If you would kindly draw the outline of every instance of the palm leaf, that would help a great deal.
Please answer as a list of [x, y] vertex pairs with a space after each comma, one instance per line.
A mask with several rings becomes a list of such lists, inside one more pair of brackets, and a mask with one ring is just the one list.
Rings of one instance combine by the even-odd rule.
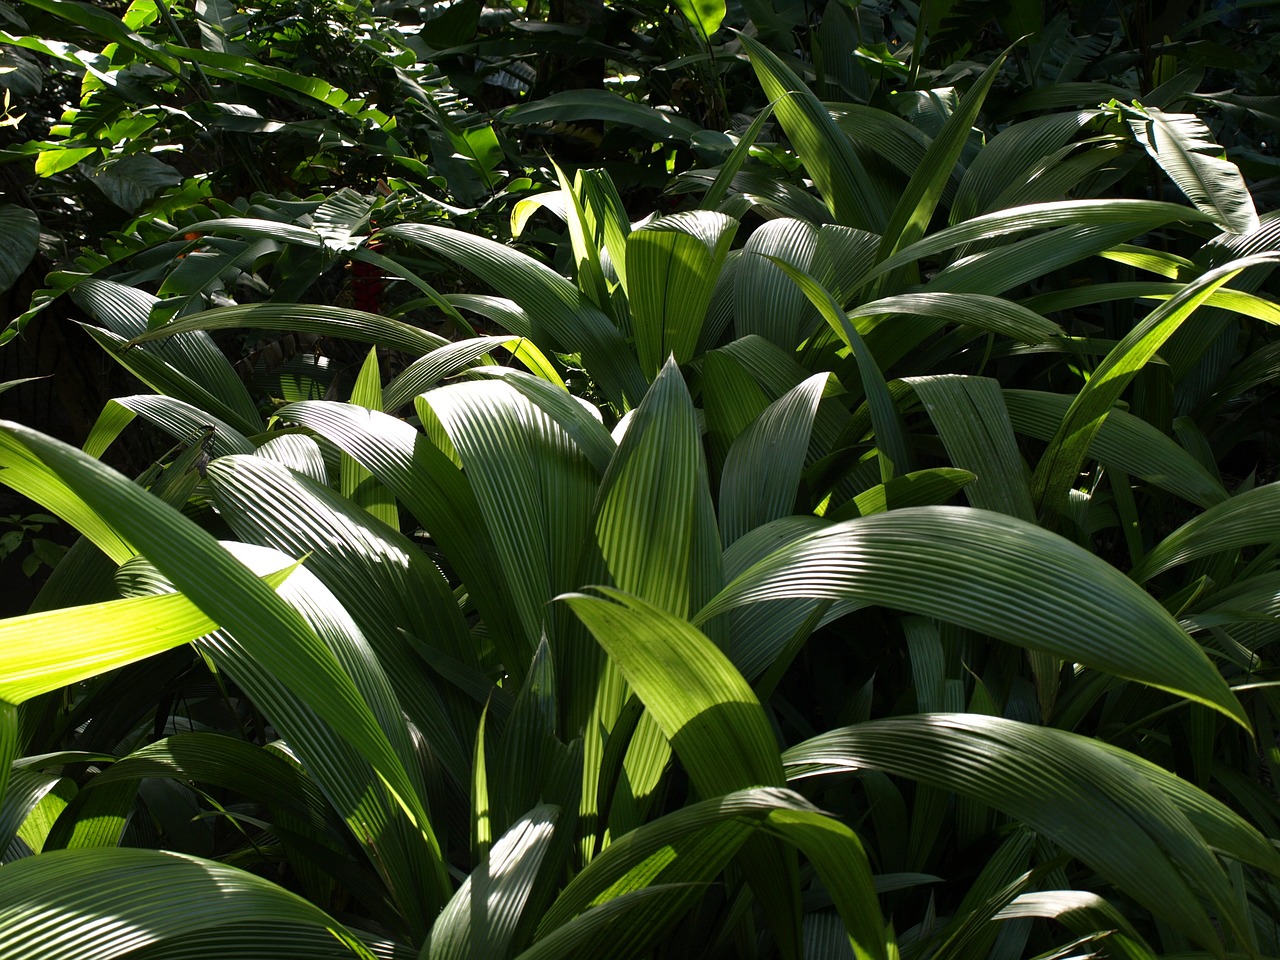
[[801, 596], [883, 605], [957, 623], [993, 636], [1161, 688], [1205, 704], [1247, 726], [1246, 714], [1206, 656], [1158, 603], [1110, 565], [1048, 531], [1004, 515], [957, 507], [915, 507], [854, 519], [798, 539], [739, 576], [696, 617], [700, 623], [743, 604]]
[[[8, 864], [0, 876], [0, 927], [9, 931], [0, 948], [2, 960], [22, 960], [35, 956], [58, 960], [110, 960], [169, 940], [197, 938], [207, 946], [218, 943], [226, 960], [263, 956], [299, 928], [317, 928], [328, 935], [311, 945], [321, 956], [374, 958], [370, 952], [342, 926], [312, 904], [274, 884], [239, 869], [176, 853], [136, 849], [56, 850]], [[237, 936], [236, 925], [270, 923], [278, 932], [246, 943]]]
[[1151, 779], [1144, 777], [1087, 738], [1053, 729], [971, 714], [940, 714], [886, 719], [835, 730], [787, 750], [785, 761], [793, 778], [866, 767], [905, 776], [976, 799], [1025, 822], [1076, 855], [1163, 920], [1211, 949], [1221, 950], [1219, 934], [1200, 903], [1200, 894], [1208, 898], [1223, 922], [1239, 935], [1248, 925], [1224, 871], [1192, 824]]
[[1272, 254], [1241, 259], [1211, 270], [1155, 309], [1120, 342], [1097, 367], [1070, 407], [1037, 467], [1032, 482], [1034, 499], [1041, 514], [1056, 516], [1061, 512], [1091, 443], [1110, 409], [1133, 377], [1155, 354], [1161, 346], [1196, 309], [1217, 289], [1248, 267], [1270, 265], [1280, 261], [1280, 256]]
[[1259, 222], [1252, 198], [1238, 168], [1226, 158], [1222, 147], [1213, 141], [1210, 129], [1196, 115], [1167, 113], [1154, 107], [1121, 107], [1123, 113], [1130, 116], [1129, 125], [1139, 142], [1197, 208], [1211, 216], [1225, 230], [1239, 234], [1248, 233], [1257, 227]]

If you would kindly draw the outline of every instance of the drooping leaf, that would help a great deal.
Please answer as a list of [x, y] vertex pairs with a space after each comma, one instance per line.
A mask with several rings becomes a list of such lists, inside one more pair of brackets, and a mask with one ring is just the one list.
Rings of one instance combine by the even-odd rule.
[[1213, 141], [1210, 129], [1196, 115], [1168, 113], [1154, 107], [1122, 107], [1124, 114], [1131, 116], [1129, 125], [1136, 138], [1195, 206], [1212, 217], [1224, 229], [1237, 234], [1247, 233], [1258, 226], [1258, 218], [1251, 195], [1237, 166], [1226, 158], [1222, 147]]
[[0, 293], [9, 289], [25, 271], [37, 252], [40, 227], [39, 219], [33, 211], [11, 204], [0, 205]]
[[831, 731], [788, 750], [784, 759], [793, 778], [860, 768], [884, 770], [965, 795], [1019, 818], [1076, 855], [1168, 923], [1215, 951], [1221, 951], [1219, 935], [1200, 903], [1200, 895], [1208, 898], [1221, 918], [1237, 932], [1248, 927], [1224, 871], [1204, 841], [1180, 809], [1151, 782], [1087, 738], [1054, 729], [972, 714], [933, 714], [879, 720]]
[[803, 596], [877, 604], [954, 622], [989, 635], [1165, 689], [1210, 706], [1247, 727], [1245, 712], [1205, 654], [1154, 599], [1112, 566], [1055, 534], [1011, 517], [980, 510], [943, 506], [906, 508], [847, 521], [796, 540], [740, 575], [696, 617], [698, 623], [746, 603]]

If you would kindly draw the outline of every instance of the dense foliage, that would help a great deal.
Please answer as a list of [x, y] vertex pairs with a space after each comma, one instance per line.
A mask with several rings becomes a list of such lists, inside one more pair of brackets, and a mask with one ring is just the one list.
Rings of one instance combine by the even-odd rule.
[[[0, 958], [929, 958], [1276, 956], [1280, 951], [1280, 673], [1280, 463], [1270, 408], [1279, 371], [1274, 70], [1280, 36], [1270, 4], [993, 3], [752, 0], [449, 2], [366, 0], [0, 1], [7, 202], [0, 206], [0, 290], [10, 291], [1, 354], [57, 326], [69, 349], [114, 361], [133, 383], [72, 437], [47, 413], [0, 422], [0, 482], [38, 505], [15, 517], [3, 551], [52, 569], [28, 613], [0, 621]], [[53, 515], [80, 535], [63, 557], [48, 537]], [[42, 387], [22, 377], [0, 384], [6, 400]]]

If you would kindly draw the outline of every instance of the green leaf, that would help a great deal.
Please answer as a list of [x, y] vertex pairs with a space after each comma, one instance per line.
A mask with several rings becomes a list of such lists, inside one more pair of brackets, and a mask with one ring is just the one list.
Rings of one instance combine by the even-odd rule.
[[[414, 786], [379, 722], [345, 668], [300, 615], [212, 537], [176, 510], [114, 471], [77, 450], [21, 425], [0, 421], [0, 433], [19, 443], [44, 463], [93, 510], [112, 521], [157, 568], [204, 613], [232, 634], [252, 657], [252, 662], [276, 677], [287, 677], [289, 687], [369, 761], [430, 847], [435, 848], [430, 824]], [[442, 901], [447, 885], [442, 862], [436, 859], [435, 894]]]
[[[675, 749], [699, 794], [709, 798], [747, 787], [781, 784], [777, 745], [762, 708], [745, 680], [705, 634], [657, 606], [622, 591], [597, 587], [608, 600], [577, 594], [564, 598], [624, 674]], [[781, 943], [784, 956], [795, 952], [790, 945], [798, 936], [798, 874], [795, 860], [774, 844], [748, 843], [741, 855], [745, 873]]]
[[159, 66], [175, 77], [182, 74], [182, 66], [180, 60], [163, 51], [147, 40], [126, 28], [120, 19], [102, 10], [77, 0], [22, 0], [27, 5], [44, 11], [84, 28], [109, 42], [118, 44], [146, 60]]
[[998, 511], [1032, 523], [1036, 519], [1029, 486], [1029, 471], [1020, 454], [998, 382], [990, 378], [944, 375], [906, 379], [922, 402], [937, 430], [952, 464], [975, 474], [978, 480], [964, 488], [966, 496], [973, 507]]
[[1222, 920], [1238, 934], [1248, 926], [1221, 865], [1190, 821], [1153, 780], [1143, 776], [1086, 737], [1009, 720], [972, 714], [936, 714], [886, 719], [830, 731], [788, 750], [784, 759], [792, 778], [863, 768], [883, 770], [973, 798], [1025, 822], [1078, 857], [1170, 925], [1219, 953], [1222, 949], [1218, 933], [1201, 904], [1200, 896], [1207, 897]]
[[177, 169], [149, 154], [135, 154], [98, 163], [88, 174], [88, 178], [106, 197], [110, 202], [128, 213], [134, 213], [161, 190], [181, 183], [184, 177]]
[[608, 90], [579, 89], [560, 92], [536, 101], [519, 105], [507, 111], [503, 119], [505, 123], [519, 125], [587, 120], [600, 120], [634, 129], [655, 141], [674, 140], [688, 142], [703, 128], [674, 112], [661, 110], [629, 100]]
[[[1119, 408], [1112, 408], [1089, 446], [1088, 455], [1103, 464], [1114, 467], [1205, 508], [1228, 499], [1228, 495], [1220, 480], [1173, 440], [1142, 419]], [[1004, 390], [1005, 405], [1015, 431], [1046, 441], [1055, 434], [1072, 402], [1072, 397], [1046, 392], [1022, 390]]]
[[1210, 129], [1193, 114], [1166, 113], [1154, 107], [1122, 106], [1120, 111], [1132, 117], [1128, 122], [1136, 138], [1195, 206], [1210, 216], [1225, 230], [1238, 234], [1247, 233], [1256, 228], [1259, 222], [1252, 197], [1236, 165], [1226, 158], [1223, 148], [1213, 141]]
[[880, 233], [888, 220], [889, 198], [871, 190], [868, 185], [875, 182], [866, 172], [847, 136], [839, 129], [828, 110], [784, 63], [763, 44], [741, 33], [740, 38], [766, 96], [774, 105], [774, 112], [818, 190], [838, 223]]
[[[311, 944], [318, 957], [357, 957], [374, 960], [373, 955], [339, 923], [302, 898], [266, 880], [236, 868], [177, 853], [138, 849], [57, 850], [7, 864], [0, 877], [0, 927], [9, 932], [0, 948], [2, 960], [19, 960], [36, 956], [57, 960], [108, 960], [175, 940], [219, 947], [227, 960], [278, 953], [269, 945], [309, 927], [326, 933]], [[244, 944], [238, 927], [257, 924], [262, 931], [257, 944]]]
[[726, 14], [726, 5], [725, 0], [675, 0], [675, 5], [682, 15], [701, 32], [704, 40], [708, 40], [718, 29]]
[[877, 257], [880, 262], [918, 240], [924, 235], [969, 136], [980, 109], [1008, 54], [1007, 49], [988, 66], [947, 119], [942, 129], [933, 140], [899, 200], [885, 229]]
[[1194, 311], [1217, 289], [1248, 267], [1272, 265], [1280, 261], [1280, 255], [1266, 254], [1232, 261], [1208, 272], [1158, 307], [1123, 338], [1100, 363], [1075, 399], [1037, 466], [1032, 482], [1033, 496], [1041, 515], [1058, 516], [1064, 510], [1068, 496], [1092, 441], [1112, 406], [1135, 375]]
[[720, 552], [695, 410], [677, 365], [669, 360], [630, 420], [614, 458], [599, 488], [595, 531], [604, 560], [615, 585], [677, 615], [685, 616], [720, 588]]
[[829, 374], [817, 374], [775, 401], [736, 439], [727, 456], [722, 476], [719, 509], [722, 542], [726, 547], [751, 529], [793, 512], [814, 418]]
[[501, 837], [458, 890], [435, 922], [430, 939], [420, 954], [421, 960], [469, 960], [474, 957], [494, 957], [505, 956], [552, 836], [559, 809], [550, 804], [537, 807], [524, 816]]
[[1136, 583], [1143, 583], [1178, 565], [1223, 551], [1234, 550], [1257, 544], [1270, 544], [1280, 539], [1280, 484], [1273, 483], [1258, 487], [1211, 506], [1199, 515], [1181, 526], [1152, 549], [1129, 574]]
[[655, 220], [632, 232], [626, 240], [627, 290], [635, 333], [636, 349], [645, 376], [655, 376], [670, 355], [679, 363], [686, 363], [693, 358], [714, 288], [737, 229], [737, 221], [725, 215], [706, 211], [692, 211]]
[[29, 209], [11, 204], [0, 205], [0, 294], [9, 289], [25, 271], [37, 252], [40, 229], [40, 223], [35, 213]]
[[[161, 596], [132, 598], [32, 614], [0, 620], [0, 699], [13, 704], [90, 678], [198, 638], [216, 628], [217, 624], [180, 593]], [[294, 570], [295, 564], [264, 580], [276, 587]]]
[[515, 300], [533, 320], [532, 340], [543, 350], [581, 350], [583, 361], [611, 401], [621, 408], [626, 400], [635, 404], [644, 393], [645, 377], [618, 329], [570, 283], [550, 268], [521, 253], [490, 240], [450, 228], [424, 224], [399, 224], [386, 228], [382, 235], [402, 238], [450, 258]]
[[1011, 517], [975, 509], [939, 506], [907, 508], [848, 521], [795, 540], [738, 577], [695, 618], [698, 623], [744, 604], [800, 596], [882, 605], [945, 620], [1011, 642], [1167, 690], [1210, 706], [1248, 728], [1245, 712], [1205, 654], [1156, 601], [1109, 564], [1053, 533]]

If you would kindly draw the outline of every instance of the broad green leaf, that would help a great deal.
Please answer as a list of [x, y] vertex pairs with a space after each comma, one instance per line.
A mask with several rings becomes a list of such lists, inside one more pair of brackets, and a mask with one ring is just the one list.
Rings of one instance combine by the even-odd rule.
[[964, 96], [958, 107], [948, 118], [942, 129], [933, 140], [899, 200], [885, 228], [877, 259], [881, 261], [918, 240], [925, 234], [939, 201], [969, 136], [980, 109], [1008, 54], [1008, 49], [990, 64]]
[[481, 956], [497, 957], [505, 955], [551, 839], [559, 810], [553, 805], [542, 805], [530, 811], [501, 837], [458, 890], [435, 922], [430, 939], [419, 955], [422, 960], [466, 960]]
[[36, 254], [40, 230], [39, 219], [33, 211], [11, 204], [0, 205], [0, 293], [8, 290], [24, 272]]
[[698, 623], [747, 603], [802, 596], [882, 605], [948, 621], [1011, 642], [1170, 691], [1207, 705], [1248, 727], [1243, 709], [1204, 653], [1158, 603], [1114, 567], [1055, 534], [1011, 517], [967, 508], [938, 506], [906, 508], [847, 521], [795, 541], [739, 576], [695, 618]]
[[1159, 787], [1089, 739], [1054, 729], [972, 714], [937, 714], [887, 719], [834, 730], [787, 750], [784, 759], [792, 778], [863, 768], [883, 770], [968, 796], [1022, 820], [1081, 859], [1165, 921], [1215, 951], [1221, 950], [1219, 935], [1200, 902], [1201, 895], [1209, 899], [1222, 921], [1238, 933], [1248, 926], [1224, 872], [1193, 825]]
[[103, 10], [77, 0], [22, 0], [26, 4], [68, 21], [112, 43], [116, 43], [144, 59], [159, 66], [174, 77], [181, 76], [182, 65], [179, 59], [158, 48], [154, 44], [128, 29], [120, 19]]
[[734, 305], [733, 328], [738, 337], [758, 334], [787, 350], [794, 350], [807, 332], [804, 321], [814, 321], [813, 310], [801, 291], [770, 260], [776, 257], [807, 273], [816, 275], [814, 264], [819, 234], [817, 227], [802, 221], [783, 218], [766, 222], [752, 232], [743, 249], [745, 254], [757, 254], [760, 258], [748, 257], [741, 261], [734, 280], [733, 293]]
[[1211, 506], [1202, 513], [1181, 526], [1152, 549], [1129, 574], [1136, 583], [1143, 583], [1178, 565], [1223, 551], [1261, 544], [1271, 544], [1280, 538], [1280, 484], [1273, 483], [1258, 487]]
[[998, 382], [989, 378], [945, 375], [906, 379], [924, 405], [954, 466], [972, 472], [978, 479], [964, 488], [971, 506], [998, 511], [1032, 523], [1036, 518], [1029, 487], [1029, 471], [1020, 454]]
[[793, 512], [814, 417], [829, 374], [817, 374], [770, 405], [735, 441], [726, 458], [721, 483], [719, 514], [722, 543], [727, 546], [751, 529]]
[[1210, 129], [1193, 114], [1166, 113], [1154, 107], [1123, 106], [1120, 111], [1129, 118], [1129, 125], [1136, 138], [1195, 206], [1212, 217], [1224, 229], [1237, 234], [1246, 233], [1256, 228], [1259, 222], [1252, 197], [1237, 166], [1226, 158], [1223, 148], [1213, 141]]
[[888, 481], [897, 473], [909, 471], [912, 465], [912, 457], [899, 412], [889, 392], [881, 370], [863, 338], [829, 293], [811, 277], [784, 262], [771, 258], [800, 288], [834, 331], [850, 348], [854, 356], [867, 400], [879, 450], [878, 459], [882, 481]]
[[242, 540], [278, 549], [288, 555], [307, 557], [307, 567], [339, 598], [377, 654], [403, 708], [451, 775], [462, 778], [467, 760], [456, 727], [465, 721], [470, 727], [471, 714], [447, 713], [429, 683], [423, 683], [420, 651], [408, 636], [429, 637], [433, 646], [464, 663], [474, 664], [469, 633], [449, 584], [435, 565], [406, 537], [320, 483], [310, 482], [261, 457], [226, 457], [209, 464], [209, 484], [220, 514]]
[[668, 361], [632, 418], [599, 490], [595, 531], [606, 565], [615, 585], [679, 616], [685, 616], [720, 587], [720, 551], [694, 407], [675, 362]]
[[[517, 677], [527, 664], [533, 648], [525, 645], [525, 631], [506, 579], [492, 576], [499, 563], [475, 494], [456, 464], [428, 439], [405, 422], [381, 413], [349, 405], [317, 401], [304, 401], [279, 409], [279, 417], [311, 428], [367, 468], [405, 505], [432, 536], [464, 583], [488, 627], [490, 637], [506, 669]], [[535, 646], [540, 633], [530, 641]]]
[[1066, 501], [1090, 445], [1110, 409], [1139, 369], [1143, 367], [1186, 319], [1217, 289], [1248, 267], [1272, 265], [1280, 261], [1280, 255], [1270, 254], [1236, 260], [1210, 271], [1185, 287], [1181, 292], [1162, 304], [1126, 335], [1098, 366], [1073, 402], [1037, 467], [1032, 481], [1033, 495], [1041, 515], [1057, 516], [1064, 510]]
[[626, 240], [627, 288], [639, 362], [646, 376], [655, 376], [670, 355], [679, 363], [687, 363], [693, 357], [716, 282], [739, 224], [727, 215], [705, 211], [692, 211], [655, 220], [632, 232]]
[[[1112, 408], [1089, 446], [1088, 456], [1145, 480], [1202, 507], [1207, 507], [1226, 500], [1228, 495], [1220, 480], [1170, 438], [1142, 419], [1119, 408]], [[1015, 431], [1046, 441], [1054, 435], [1072, 402], [1069, 396], [1041, 391], [1005, 390], [1003, 398]]]
[[838, 223], [880, 233], [887, 222], [890, 199], [867, 188], [873, 183], [856, 154], [847, 136], [839, 129], [828, 110], [777, 56], [757, 40], [742, 33], [740, 38], [766, 96], [774, 105], [774, 112], [818, 190]]
[[522, 628], [522, 636], [507, 638], [519, 655], [520, 671], [530, 661], [545, 631], [554, 638], [554, 627], [547, 622], [547, 603], [558, 594], [575, 585], [584, 545], [591, 538], [590, 511], [599, 478], [588, 461], [572, 444], [558, 423], [514, 388], [499, 379], [451, 384], [419, 396], [415, 405], [424, 425], [437, 423], [459, 459], [494, 550], [497, 564], [487, 575], [499, 574], [510, 590]]
[[634, 405], [644, 393], [645, 377], [618, 329], [568, 281], [538, 261], [496, 242], [447, 227], [413, 223], [393, 225], [382, 232], [385, 236], [402, 238], [449, 258], [508, 295], [526, 311], [533, 323], [531, 338], [543, 350], [580, 350], [584, 362], [614, 405], [623, 406], [625, 399]]
[[117, 565], [136, 555], [137, 551], [119, 528], [82, 499], [68, 483], [16, 439], [0, 429], [0, 482], [36, 502], [74, 527]]
[[[118, 473], [68, 446], [21, 425], [0, 422], [0, 431], [42, 461], [93, 510], [112, 521], [155, 566], [202, 611], [231, 634], [252, 654], [253, 662], [276, 677], [287, 677], [289, 688], [337, 731], [370, 763], [429, 845], [435, 847], [430, 824], [412, 782], [375, 716], [347, 672], [300, 615], [212, 537], [172, 507], [155, 498]], [[442, 901], [447, 885], [438, 859], [435, 893]]]
[[[777, 746], [759, 700], [723, 653], [702, 633], [687, 622], [638, 597], [604, 587], [598, 588], [607, 599], [582, 595], [567, 595], [566, 601], [621, 670], [679, 756], [700, 796], [711, 797], [747, 787], [781, 784]], [[744, 871], [779, 939], [784, 956], [795, 953], [792, 944], [798, 936], [798, 878], [796, 861], [777, 845], [754, 841], [740, 853]]]
[[726, 14], [726, 5], [725, 0], [675, 0], [676, 7], [689, 22], [698, 28], [704, 39], [709, 41], [710, 37], [717, 31]]
[[186, 332], [233, 329], [249, 329], [295, 331], [348, 339], [406, 352], [418, 357], [426, 354], [448, 343], [444, 338], [400, 321], [351, 309], [319, 304], [290, 304], [259, 303], [240, 306], [218, 307], [182, 318], [135, 336], [131, 343], [148, 343]]
[[[361, 506], [392, 529], [399, 530], [399, 512], [394, 497], [364, 468], [346, 454], [342, 454], [340, 461], [339, 488], [341, 494]], [[371, 409], [382, 409], [383, 394], [380, 376], [380, 365], [376, 347], [372, 346], [353, 386], [350, 402]]]
[[995, 238], [1028, 231], [1067, 227], [1129, 226], [1131, 237], [1172, 222], [1192, 224], [1213, 222], [1208, 215], [1184, 206], [1155, 200], [1073, 200], [1027, 205], [986, 214], [930, 234], [900, 250], [877, 266], [873, 274], [878, 275], [970, 242]]
[[299, 896], [260, 877], [229, 866], [176, 853], [140, 849], [57, 850], [7, 864], [0, 876], [0, 927], [9, 932], [0, 948], [2, 960], [18, 960], [38, 956], [52, 960], [109, 960], [174, 939], [220, 945], [227, 960], [278, 953], [266, 946], [276, 939], [264, 930], [260, 943], [246, 945], [239, 939], [238, 925], [279, 925], [280, 934], [297, 936], [299, 928], [317, 928], [327, 936], [311, 944], [321, 957], [359, 957], [374, 960], [373, 955], [339, 923]]
[[[0, 699], [14, 705], [37, 695], [59, 689], [195, 639], [215, 629], [217, 624], [180, 593], [163, 596], [132, 598], [32, 614], [0, 620]], [[295, 564], [264, 580], [276, 587], [294, 570]]]

